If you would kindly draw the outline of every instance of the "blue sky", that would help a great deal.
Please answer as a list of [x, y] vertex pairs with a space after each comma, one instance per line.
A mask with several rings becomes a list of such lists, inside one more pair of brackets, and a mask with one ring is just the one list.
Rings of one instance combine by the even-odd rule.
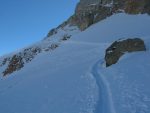
[[0, 0], [0, 56], [27, 46], [35, 42], [40, 40], [46, 36], [46, 35], [51, 28], [56, 27], [74, 13], [74, 10], [76, 5], [79, 0]]

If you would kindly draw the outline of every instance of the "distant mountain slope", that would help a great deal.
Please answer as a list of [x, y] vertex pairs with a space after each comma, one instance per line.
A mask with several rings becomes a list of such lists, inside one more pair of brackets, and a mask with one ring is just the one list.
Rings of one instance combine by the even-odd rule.
[[76, 34], [80, 32], [80, 30], [75, 26], [69, 26], [67, 25], [62, 28], [57, 29], [57, 34], [55, 34], [52, 36], [34, 44], [35, 45], [30, 46], [20, 50], [20, 51], [15, 52], [6, 56], [4, 56], [1, 58], [0, 59], [0, 66], [1, 68], [0, 73], [4, 76], [8, 75], [16, 71], [18, 71], [24, 67], [25, 67], [26, 64], [30, 62], [39, 54], [47, 52], [50, 52], [57, 48], [62, 42], [67, 40], [74, 34]]
[[[17, 71], [9, 76], [1, 78], [0, 83], [0, 112], [5, 113], [51, 113], [67, 113], [65, 112], [74, 113], [100, 113], [98, 112], [107, 113], [150, 113], [150, 94], [149, 87], [150, 79], [149, 72], [150, 64], [148, 59], [150, 55], [149, 49], [150, 37], [149, 39], [150, 33], [149, 31], [150, 27], [150, 17], [147, 15], [129, 15], [122, 13], [112, 16], [90, 27], [84, 31], [72, 36], [70, 40], [63, 42], [58, 48], [53, 51], [49, 52], [43, 52], [39, 54], [30, 62], [26, 64], [26, 66], [19, 71]], [[106, 69], [103, 65], [104, 61], [105, 49], [114, 41], [121, 38], [131, 38], [133, 37], [140, 37], [145, 41], [147, 48], [147, 52], [134, 53], [129, 55], [125, 55], [118, 63]], [[51, 41], [55, 43], [55, 40]]]
[[[150, 24], [149, 7], [150, 5], [148, 0], [121, 0], [80, 0], [75, 11], [75, 14], [72, 16], [65, 22], [56, 28], [52, 29], [44, 39], [30, 46], [4, 56], [0, 58], [0, 113], [150, 113], [150, 92], [149, 88], [150, 84], [150, 77], [149, 72], [150, 64], [149, 59], [150, 53], [149, 49], [150, 37]], [[106, 48], [110, 46], [115, 41], [119, 39], [123, 39], [126, 38], [140, 38], [145, 41], [147, 51], [128, 54], [127, 53], [120, 59], [118, 63], [106, 68], [104, 58]]]

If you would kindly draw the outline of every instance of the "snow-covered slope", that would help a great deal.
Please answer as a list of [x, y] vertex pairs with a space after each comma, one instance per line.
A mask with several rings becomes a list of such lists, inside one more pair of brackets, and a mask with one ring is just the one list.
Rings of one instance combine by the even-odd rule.
[[[53, 51], [47, 52], [43, 52], [39, 54], [30, 62], [26, 64], [21, 70], [14, 73], [8, 76], [1, 78], [0, 83], [0, 113], [150, 113], [150, 92], [149, 88], [150, 84], [150, 70], [149, 72], [150, 64], [149, 59], [150, 53], [149, 49], [150, 37], [150, 16], [146, 15], [128, 15], [123, 13], [114, 15], [100, 22], [95, 24], [82, 32], [77, 34], [75, 33], [69, 40], [61, 42], [60, 46]], [[104, 65], [104, 61], [105, 49], [114, 41], [121, 38], [134, 38], [136, 37], [142, 38], [145, 42], [147, 46], [147, 51], [145, 52], [134, 53], [125, 55], [118, 63], [107, 68]], [[49, 42], [56, 42], [55, 37], [59, 34], [56, 34]], [[0, 69], [1, 71], [4, 69]]]
[[50, 52], [57, 48], [61, 43], [62, 42], [67, 40], [71, 38], [72, 35], [77, 34], [80, 32], [80, 31], [77, 26], [71, 26], [67, 24], [67, 25], [64, 26], [57, 29], [57, 33], [52, 35], [52, 36], [44, 38], [44, 40], [38, 42], [28, 47], [26, 47], [24, 48], [9, 54], [4, 56], [0, 58], [0, 73], [4, 76], [8, 75], [23, 68], [27, 62], [28, 63], [31, 62], [37, 55], [41, 53]]

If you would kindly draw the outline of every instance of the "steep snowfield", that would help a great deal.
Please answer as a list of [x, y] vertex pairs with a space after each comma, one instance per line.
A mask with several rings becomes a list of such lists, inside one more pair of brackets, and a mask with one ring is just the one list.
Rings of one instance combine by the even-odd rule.
[[[149, 58], [150, 54], [149, 48], [150, 38], [150, 17], [147, 15], [138, 15], [116, 14], [92, 26], [83, 32], [73, 35], [70, 40], [61, 43], [59, 47], [52, 51], [39, 54], [32, 60], [32, 62], [26, 64], [24, 68], [6, 77], [0, 79], [0, 113], [150, 113], [150, 88], [149, 90], [150, 82], [150, 62]], [[145, 40], [145, 42], [147, 45], [147, 51], [129, 54], [124, 55], [117, 64], [110, 66], [112, 67], [106, 68], [104, 65], [104, 61], [105, 49], [114, 41], [121, 38], [133, 38], [135, 37], [139, 37]], [[53, 37], [55, 43], [55, 37]]]
[[[0, 73], [4, 76], [12, 73], [17, 70], [20, 70], [25, 64], [30, 62], [39, 54], [47, 52], [50, 52], [57, 48], [61, 43], [62, 42], [68, 40], [72, 35], [77, 34], [81, 32], [76, 26], [71, 26], [67, 25], [59, 28], [57, 28], [57, 33], [56, 33], [49, 37], [44, 38], [43, 40], [36, 43], [30, 46], [20, 49], [19, 50], [9, 54], [2, 57], [0, 57]], [[11, 67], [13, 66], [14, 68]], [[0, 77], [2, 77], [1, 75]]]

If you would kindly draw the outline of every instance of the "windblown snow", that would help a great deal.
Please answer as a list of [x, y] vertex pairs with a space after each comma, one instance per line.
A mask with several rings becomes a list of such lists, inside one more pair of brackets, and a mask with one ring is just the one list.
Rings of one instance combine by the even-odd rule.
[[[82, 32], [76, 30], [71, 27], [67, 26], [67, 31], [61, 30], [58, 33], [39, 44], [40, 46], [44, 47], [50, 43], [56, 42], [60, 43], [59, 47], [52, 51], [48, 52], [43, 52], [39, 54], [29, 63], [25, 64], [24, 68], [6, 77], [1, 76], [0, 85], [0, 113], [150, 113], [150, 53], [149, 49], [150, 45], [150, 16], [145, 14], [135, 15], [129, 15], [122, 13], [116, 14], [100, 22], [95, 24]], [[104, 65], [104, 57], [106, 48], [113, 42], [119, 39], [126, 38], [135, 38], [137, 37], [142, 38], [145, 42], [147, 47], [147, 51], [127, 54], [122, 57], [117, 64], [115, 64], [107, 68]], [[64, 42], [60, 42], [61, 33], [65, 34], [72, 35], [70, 39]], [[1, 73], [4, 66], [0, 70]]]

